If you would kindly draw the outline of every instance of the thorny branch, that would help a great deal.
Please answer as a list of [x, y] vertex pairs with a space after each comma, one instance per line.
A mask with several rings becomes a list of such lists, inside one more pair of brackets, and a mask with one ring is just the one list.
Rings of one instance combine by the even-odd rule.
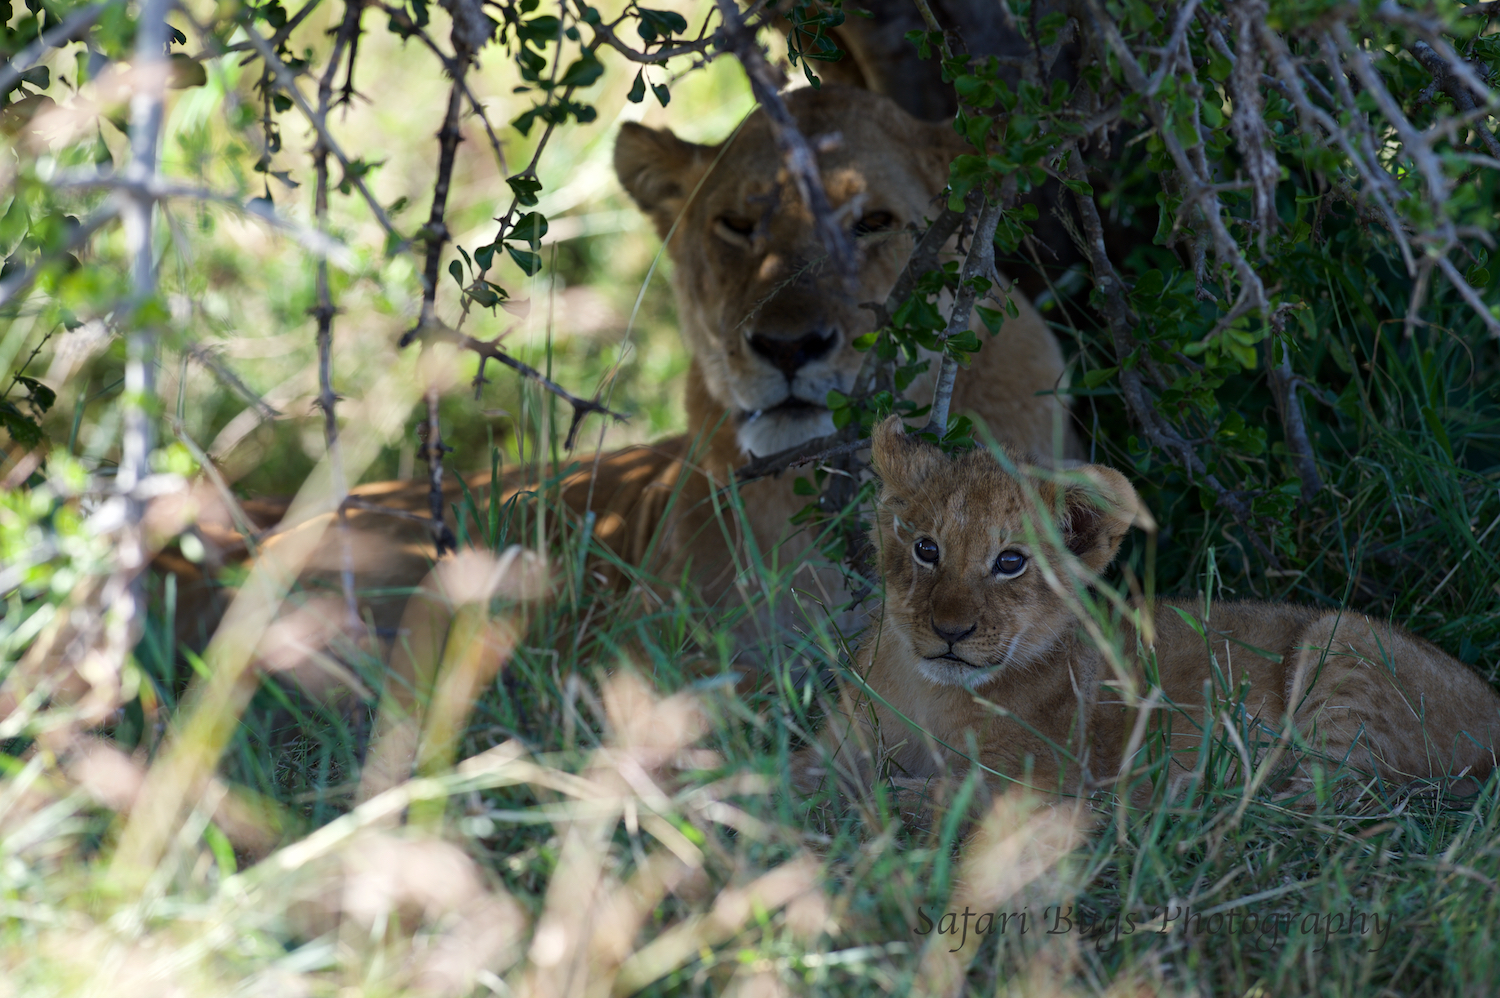
[[[332, 497], [337, 507], [341, 563], [340, 580], [348, 626], [353, 633], [360, 624], [354, 581], [354, 560], [347, 514], [343, 506], [348, 490], [335, 408], [338, 398], [333, 387], [332, 356], [332, 327], [337, 311], [332, 298], [326, 257], [320, 257], [316, 272], [317, 304], [313, 310], [317, 323], [316, 341], [318, 353], [319, 393], [317, 402], [323, 413], [325, 443], [330, 462]], [[326, 119], [333, 102], [333, 85], [344, 49], [351, 44], [359, 26], [362, 9], [360, 0], [346, 0], [344, 17], [337, 32], [333, 50], [318, 87], [318, 112]], [[315, 174], [315, 212], [317, 228], [326, 238], [328, 226], [329, 194], [328, 148], [319, 136], [312, 150]], [[307, 9], [317, 0], [310, 0]]]
[[351, 162], [328, 130], [326, 114], [320, 114], [311, 107], [296, 84], [295, 77], [279, 59], [270, 43], [250, 27], [244, 30], [252, 45], [262, 57], [275, 79], [277, 86], [290, 98], [317, 133], [319, 142], [338, 160], [345, 172], [345, 177], [359, 191], [375, 218], [387, 235], [404, 247], [407, 242], [395, 228], [383, 207], [370, 191], [359, 173], [351, 170]]
[[[980, 211], [967, 255], [960, 269], [959, 284], [947, 327], [939, 338], [943, 344], [969, 329], [973, 309], [978, 297], [977, 283], [988, 280], [994, 269], [994, 238], [1003, 210], [1002, 202], [998, 201], [986, 201]], [[949, 408], [958, 366], [954, 357], [945, 349], [939, 370], [928, 422], [923, 432], [931, 432], [942, 438], [947, 429]]]
[[[1472, 92], [1449, 67], [1445, 60], [1426, 42], [1416, 40], [1409, 49], [1418, 62], [1432, 75], [1436, 87], [1449, 96], [1458, 110], [1467, 114], [1479, 109]], [[1500, 159], [1500, 142], [1483, 121], [1476, 123], [1473, 130], [1493, 157]]]
[[[423, 273], [423, 296], [418, 329], [424, 331], [435, 322], [435, 303], [442, 251], [449, 238], [446, 222], [446, 207], [458, 145], [461, 140], [459, 121], [463, 99], [462, 78], [467, 69], [468, 59], [464, 54], [455, 64], [458, 74], [451, 89], [443, 126], [439, 134], [440, 156], [429, 220], [423, 230], [426, 246], [426, 258]], [[430, 501], [435, 546], [439, 557], [456, 547], [456, 542], [444, 521], [443, 476], [442, 456], [445, 448], [442, 442], [438, 408], [438, 391], [435, 386], [427, 388], [426, 399], [428, 414], [424, 450], [429, 469]], [[411, 341], [409, 333], [402, 343]]]
[[570, 426], [564, 444], [566, 450], [574, 446], [577, 431], [584, 418], [593, 413], [608, 416], [621, 423], [628, 421], [628, 416], [614, 411], [597, 401], [577, 397], [537, 370], [505, 352], [500, 345], [503, 335], [489, 341], [475, 339], [434, 319], [422, 332], [429, 341], [451, 343], [462, 349], [474, 352], [483, 362], [491, 360], [499, 362], [538, 384], [570, 405], [573, 410]]
[[768, 62], [753, 30], [747, 26], [733, 0], [717, 0], [723, 23], [722, 34], [724, 43], [736, 56], [743, 66], [755, 97], [771, 124], [778, 150], [801, 200], [814, 217], [814, 226], [834, 268], [852, 282], [857, 262], [852, 239], [835, 215], [827, 196], [814, 152], [798, 128], [779, 92], [782, 82], [780, 75]]

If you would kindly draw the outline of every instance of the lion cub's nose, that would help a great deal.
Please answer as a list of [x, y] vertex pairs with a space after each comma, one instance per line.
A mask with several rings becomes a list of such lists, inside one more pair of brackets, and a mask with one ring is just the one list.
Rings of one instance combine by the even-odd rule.
[[950, 624], [941, 624], [934, 618], [930, 623], [933, 631], [951, 646], [956, 644], [973, 633], [977, 628], [977, 624], [971, 624], [967, 626]]
[[833, 348], [837, 340], [837, 332], [824, 333], [815, 331], [795, 338], [785, 338], [756, 333], [749, 338], [750, 347], [784, 374], [790, 381], [803, 366], [828, 354]]

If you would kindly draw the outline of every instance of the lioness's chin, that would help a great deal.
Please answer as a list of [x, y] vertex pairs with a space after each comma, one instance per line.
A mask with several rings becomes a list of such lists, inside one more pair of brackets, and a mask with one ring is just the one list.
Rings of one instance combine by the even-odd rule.
[[975, 690], [991, 681], [1003, 670], [1006, 666], [990, 667], [975, 666], [949, 659], [922, 658], [918, 660], [918, 669], [925, 678], [938, 685], [955, 686], [970, 690]]
[[773, 410], [747, 416], [738, 428], [737, 439], [742, 451], [748, 455], [765, 456], [771, 455], [835, 431], [831, 413], [826, 409], [807, 407], [785, 412]]

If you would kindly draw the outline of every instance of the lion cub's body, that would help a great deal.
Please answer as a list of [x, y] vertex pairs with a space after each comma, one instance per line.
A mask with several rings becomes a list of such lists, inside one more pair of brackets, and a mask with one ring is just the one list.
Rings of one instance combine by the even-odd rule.
[[[1137, 511], [1135, 492], [1117, 471], [1090, 465], [1073, 485], [1031, 479], [1031, 492], [984, 451], [951, 460], [888, 423], [877, 432], [874, 458], [883, 483], [878, 530], [886, 588], [883, 616], [861, 646], [860, 668], [875, 696], [831, 725], [825, 740], [867, 780], [871, 765], [888, 761], [891, 775], [922, 779], [964, 768], [970, 743], [983, 766], [1046, 791], [1075, 792], [1106, 784], [1125, 768], [1123, 754], [1151, 731], [1169, 726], [1173, 774], [1194, 769], [1203, 732], [1228, 719], [1251, 754], [1287, 736], [1310, 753], [1299, 767], [1350, 768], [1392, 780], [1486, 774], [1495, 766], [1494, 747], [1500, 736], [1500, 696], [1472, 670], [1400, 628], [1355, 613], [1259, 602], [1214, 603], [1205, 622], [1200, 600], [1163, 600], [1150, 607], [1155, 641], [1145, 649], [1129, 620], [1116, 621], [1131, 652], [1119, 674], [1079, 624], [1069, 597], [1069, 561], [1095, 574], [1107, 566]], [[1120, 690], [1131, 683], [1145, 699], [1158, 683], [1157, 706], [1143, 724]], [[1053, 512], [1054, 543], [1037, 510]], [[1020, 556], [1023, 569], [1003, 576]]]

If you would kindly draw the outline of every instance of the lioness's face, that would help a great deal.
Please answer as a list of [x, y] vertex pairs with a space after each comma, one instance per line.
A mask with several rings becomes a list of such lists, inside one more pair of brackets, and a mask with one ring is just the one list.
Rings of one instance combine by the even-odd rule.
[[735, 417], [743, 450], [766, 455], [834, 430], [825, 404], [829, 391], [849, 392], [864, 358], [852, 342], [873, 327], [873, 315], [861, 303], [885, 300], [913, 246], [907, 225], [935, 216], [942, 206], [933, 199], [945, 187], [948, 161], [963, 147], [950, 128], [919, 122], [882, 97], [861, 90], [827, 87], [790, 93], [786, 101], [802, 132], [817, 151], [822, 179], [835, 212], [856, 243], [858, 277], [853, 287], [830, 265], [810, 214], [786, 173], [768, 119], [758, 111], [724, 145], [709, 147], [682, 142], [670, 133], [628, 124], [621, 132], [614, 157], [621, 182], [669, 242], [683, 333], [709, 393]]
[[882, 482], [877, 529], [885, 591], [883, 632], [894, 630], [911, 643], [923, 675], [934, 683], [977, 688], [1006, 669], [1027, 668], [1076, 622], [1057, 585], [1068, 585], [1065, 561], [1070, 553], [1092, 572], [1102, 571], [1113, 557], [1138, 508], [1134, 490], [1119, 472], [1102, 466], [1088, 465], [1063, 482], [1028, 478], [1028, 487], [982, 449], [951, 460], [933, 446], [907, 438], [894, 418], [878, 428], [873, 441], [874, 466]]

